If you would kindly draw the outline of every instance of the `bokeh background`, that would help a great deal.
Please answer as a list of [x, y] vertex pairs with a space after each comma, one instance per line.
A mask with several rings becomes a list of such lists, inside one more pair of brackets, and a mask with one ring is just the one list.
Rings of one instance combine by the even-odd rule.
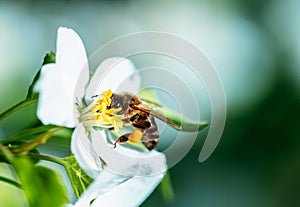
[[[172, 33], [189, 41], [201, 49], [210, 59], [215, 66], [223, 82], [227, 100], [227, 118], [225, 130], [217, 149], [211, 157], [203, 163], [198, 163], [198, 156], [207, 131], [201, 132], [193, 148], [182, 161], [170, 170], [175, 196], [174, 202], [165, 202], [159, 188], [150, 196], [142, 206], [200, 206], [204, 207], [275, 206], [300, 206], [300, 180], [300, 26], [300, 2], [296, 0], [274, 0], [260, 1], [256, 0], [200, 1], [136, 1], [130, 0], [116, 1], [37, 1], [29, 0], [13, 1], [0, 1], [0, 95], [1, 99], [0, 108], [1, 112], [24, 98], [28, 87], [41, 64], [43, 56], [50, 50], [55, 51], [56, 31], [59, 26], [71, 27], [78, 32], [85, 44], [89, 56], [99, 47], [114, 38], [130, 33], [145, 31], [158, 31]], [[33, 105], [6, 119], [0, 123], [0, 137], [3, 138], [34, 124], [37, 120], [34, 114], [35, 106]], [[4, 183], [0, 183], [0, 206], [22, 206], [22, 196], [15, 199], [8, 196], [14, 191], [16, 196], [20, 194], [18, 190]], [[0, 173], [9, 175], [9, 169], [5, 166], [0, 166]], [[55, 146], [62, 155], [67, 153], [63, 147]]]

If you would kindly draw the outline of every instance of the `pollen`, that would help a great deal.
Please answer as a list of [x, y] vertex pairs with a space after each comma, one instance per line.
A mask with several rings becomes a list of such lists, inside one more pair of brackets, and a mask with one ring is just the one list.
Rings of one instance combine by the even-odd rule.
[[111, 89], [108, 89], [108, 90], [104, 92], [95, 100], [91, 104], [80, 111], [79, 121], [83, 123], [86, 126], [96, 126], [104, 128], [109, 128], [113, 127], [116, 131], [123, 127], [122, 120], [122, 115], [116, 114], [122, 109], [114, 108], [110, 108], [110, 107], [112, 100], [111, 98], [113, 93]]

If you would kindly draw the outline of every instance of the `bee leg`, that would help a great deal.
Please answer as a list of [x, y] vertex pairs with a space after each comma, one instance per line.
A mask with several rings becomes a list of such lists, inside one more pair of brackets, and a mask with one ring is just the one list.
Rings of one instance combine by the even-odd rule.
[[116, 140], [114, 144], [114, 148], [116, 148], [116, 144], [119, 143], [124, 143], [128, 141], [134, 144], [135, 144], [140, 141], [143, 136], [143, 133], [139, 130], [135, 129], [137, 130], [135, 130], [131, 133], [125, 134], [121, 136]]
[[114, 144], [114, 148], [116, 148], [116, 144], [119, 143], [124, 143], [128, 141], [128, 137], [130, 134], [131, 133], [127, 134], [121, 136], [116, 140]]

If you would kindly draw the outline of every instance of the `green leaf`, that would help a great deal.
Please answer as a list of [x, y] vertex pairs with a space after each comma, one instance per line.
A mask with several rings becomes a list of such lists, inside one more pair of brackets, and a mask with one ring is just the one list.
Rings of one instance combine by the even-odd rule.
[[[30, 86], [29, 86], [26, 98], [28, 100], [37, 99], [39, 94], [34, 91], [34, 87], [39, 78], [40, 74], [40, 69], [35, 76]], [[48, 64], [51, 63], [55, 63], [56, 56], [54, 52], [52, 51], [51, 51], [45, 55], [42, 65]]]
[[153, 104], [160, 105], [157, 97], [154, 91], [150, 89], [143, 89], [138, 92], [138, 97], [141, 99], [143, 99], [153, 103]]
[[77, 198], [79, 198], [81, 194], [85, 191], [88, 186], [92, 183], [93, 179], [91, 178], [81, 169], [74, 156], [70, 156], [65, 158], [64, 159], [63, 157], [62, 162], [66, 170], [71, 182], [74, 193]]
[[169, 170], [164, 177], [161, 183], [160, 184], [160, 189], [162, 193], [162, 195], [166, 203], [170, 203], [173, 202], [175, 197], [173, 188], [170, 175]]
[[160, 108], [156, 108], [155, 110], [159, 113], [163, 114], [165, 116], [171, 121], [177, 125], [180, 126], [182, 131], [188, 131], [192, 132], [195, 131], [199, 131], [203, 130], [207, 125], [208, 127], [208, 122], [204, 121], [200, 122], [194, 122], [194, 121], [182, 116], [181, 115], [166, 108], [162, 107]]
[[43, 65], [51, 63], [55, 63], [56, 59], [56, 54], [52, 51], [51, 51], [47, 53], [44, 58], [42, 66]]
[[65, 190], [64, 189], [61, 181], [56, 173], [48, 168], [34, 165], [26, 156], [22, 155], [23, 156], [14, 156], [10, 161], [16, 172], [20, 181], [29, 205], [30, 207], [51, 206], [59, 207], [64, 205], [66, 202]]
[[[81, 197], [80, 196], [93, 181], [93, 179], [91, 178], [81, 169], [74, 156], [71, 156], [63, 158], [59, 158], [46, 155], [39, 154], [33, 153], [28, 153], [29, 156], [37, 159], [50, 161], [61, 165], [64, 166], [65, 169], [69, 177], [74, 193], [77, 198]], [[2, 151], [3, 151], [7, 148], [2, 147]]]
[[183, 131], [199, 131], [203, 129], [207, 126], [208, 126], [208, 122], [204, 121], [200, 122], [196, 122], [187, 118], [182, 116], [182, 115], [175, 112], [161, 105], [155, 93], [150, 89], [144, 89], [138, 93], [138, 97], [142, 100], [143, 105], [154, 113], [162, 117], [166, 117], [168, 121], [175, 123], [175, 124], [180, 127], [176, 128]]

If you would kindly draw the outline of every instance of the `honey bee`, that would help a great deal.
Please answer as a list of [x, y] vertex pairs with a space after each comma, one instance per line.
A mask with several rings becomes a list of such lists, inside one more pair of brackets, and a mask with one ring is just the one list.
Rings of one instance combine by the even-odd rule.
[[113, 93], [111, 97], [111, 103], [109, 108], [115, 109], [119, 109], [116, 115], [122, 115], [122, 121], [124, 125], [131, 125], [135, 130], [131, 133], [121, 135], [123, 136], [118, 137], [113, 146], [116, 147], [117, 143], [124, 143], [128, 141], [132, 143], [136, 143], [141, 141], [146, 148], [150, 151], [156, 147], [158, 143], [159, 137], [159, 133], [157, 124], [154, 118], [157, 118], [171, 126], [177, 129], [180, 129], [180, 126], [170, 120], [162, 114], [158, 112], [153, 110], [149, 107], [146, 106], [146, 102], [150, 103], [148, 100], [140, 99], [136, 96], [132, 94], [124, 92], [124, 93], [117, 94]]

